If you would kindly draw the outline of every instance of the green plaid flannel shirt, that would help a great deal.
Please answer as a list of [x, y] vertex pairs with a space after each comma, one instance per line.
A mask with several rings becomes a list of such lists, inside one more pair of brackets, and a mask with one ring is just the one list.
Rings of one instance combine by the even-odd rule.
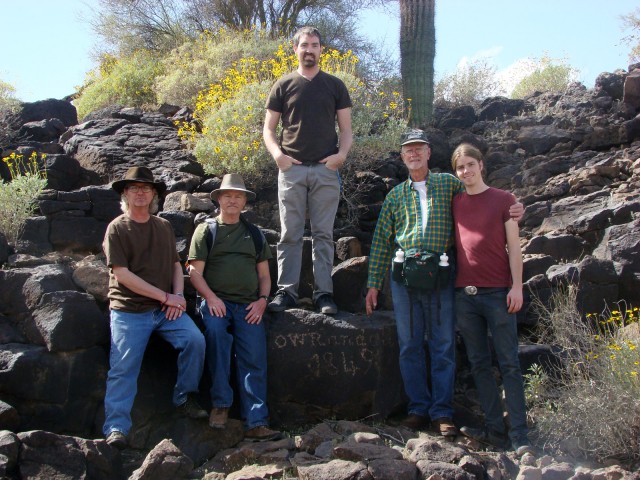
[[381, 289], [384, 277], [397, 247], [405, 250], [413, 248], [433, 251], [440, 253], [448, 251], [454, 244], [454, 234], [451, 203], [454, 196], [464, 190], [462, 183], [453, 175], [446, 173], [429, 173], [427, 184], [427, 225], [423, 234], [419, 194], [412, 186], [413, 182], [409, 179], [391, 190], [385, 199], [377, 222], [370, 253], [367, 287]]

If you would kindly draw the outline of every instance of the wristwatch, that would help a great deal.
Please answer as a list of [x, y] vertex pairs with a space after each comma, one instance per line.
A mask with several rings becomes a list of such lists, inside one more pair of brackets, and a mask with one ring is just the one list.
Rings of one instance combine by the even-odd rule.
[[182, 293], [175, 293], [175, 295], [179, 296], [184, 298], [184, 294]]
[[260, 294], [259, 299], [262, 298], [264, 298], [267, 303], [269, 302], [269, 298], [268, 295], [261, 295]]

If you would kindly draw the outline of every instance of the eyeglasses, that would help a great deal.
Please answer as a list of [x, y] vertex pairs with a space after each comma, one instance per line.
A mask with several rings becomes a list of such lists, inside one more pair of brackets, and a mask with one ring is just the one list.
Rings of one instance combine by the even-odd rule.
[[401, 153], [408, 155], [419, 154], [425, 151], [426, 151], [427, 147], [426, 146], [422, 146], [420, 147], [416, 147], [408, 149], [403, 149], [402, 148]]
[[148, 193], [152, 191], [153, 187], [149, 185], [137, 186], [139, 185], [132, 185], [127, 187], [127, 191], [131, 192], [132, 193], [137, 193], [140, 191], [145, 192], [143, 193]]

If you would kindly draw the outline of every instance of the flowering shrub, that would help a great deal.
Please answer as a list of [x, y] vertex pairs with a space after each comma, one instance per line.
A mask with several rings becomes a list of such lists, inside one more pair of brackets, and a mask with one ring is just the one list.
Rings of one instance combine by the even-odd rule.
[[585, 322], [575, 308], [576, 288], [570, 287], [554, 296], [554, 308], [546, 310], [547, 330], [542, 338], [547, 342], [562, 349], [563, 366], [549, 376], [530, 375], [528, 379], [528, 393], [536, 392], [536, 396], [529, 395], [531, 409], [530, 414], [536, 425], [541, 439], [550, 447], [562, 450], [573, 455], [581, 454], [602, 461], [611, 457], [630, 464], [640, 459], [640, 377], [640, 328], [638, 307], [627, 307], [622, 301], [618, 310], [606, 311], [601, 314], [588, 314]]
[[200, 91], [221, 80], [230, 65], [244, 57], [254, 57], [260, 59], [270, 58], [282, 40], [271, 38], [265, 30], [257, 30], [233, 31], [226, 28], [221, 28], [215, 32], [204, 31], [197, 39], [186, 42], [166, 55], [162, 62], [164, 66], [164, 73], [157, 77], [155, 87], [159, 103], [165, 102], [170, 104], [194, 107]]
[[[7, 166], [12, 178], [10, 182], [0, 184], [0, 230], [6, 237], [9, 242], [14, 243], [18, 238], [27, 218], [31, 216], [35, 209], [34, 201], [46, 186], [46, 172], [38, 170], [38, 155], [34, 151], [27, 161], [21, 155], [13, 153], [2, 159]], [[46, 155], [42, 154], [39, 159], [43, 161]]]
[[[273, 83], [279, 78], [297, 68], [297, 59], [286, 42], [282, 42], [270, 58], [261, 60], [254, 57], [244, 57], [233, 63], [222, 80], [199, 93], [194, 112], [194, 122], [180, 124], [179, 135], [190, 144], [196, 157], [208, 174], [220, 175], [230, 172], [241, 172], [249, 182], [256, 186], [272, 183], [276, 170], [262, 140], [262, 131], [266, 98]], [[342, 53], [327, 48], [320, 59], [320, 65], [323, 70], [341, 78], [349, 89], [354, 107], [353, 112], [354, 143], [349, 162], [374, 155], [379, 157], [397, 142], [398, 132], [404, 127], [402, 99], [398, 92], [380, 94], [357, 78], [357, 58], [349, 51]]]
[[153, 53], [144, 50], [140, 50], [131, 56], [120, 58], [109, 56], [104, 57], [100, 67], [89, 73], [76, 104], [79, 118], [84, 118], [88, 113], [113, 104], [118, 104], [130, 107], [137, 107], [152, 106], [157, 104], [157, 97], [153, 87], [155, 80], [164, 70], [163, 65]]

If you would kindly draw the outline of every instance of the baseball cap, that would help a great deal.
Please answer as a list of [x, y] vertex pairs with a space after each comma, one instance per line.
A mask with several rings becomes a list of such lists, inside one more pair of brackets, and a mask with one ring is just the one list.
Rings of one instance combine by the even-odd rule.
[[411, 143], [422, 143], [431, 144], [426, 134], [423, 130], [416, 129], [412, 129], [405, 132], [401, 135], [401, 146]]

